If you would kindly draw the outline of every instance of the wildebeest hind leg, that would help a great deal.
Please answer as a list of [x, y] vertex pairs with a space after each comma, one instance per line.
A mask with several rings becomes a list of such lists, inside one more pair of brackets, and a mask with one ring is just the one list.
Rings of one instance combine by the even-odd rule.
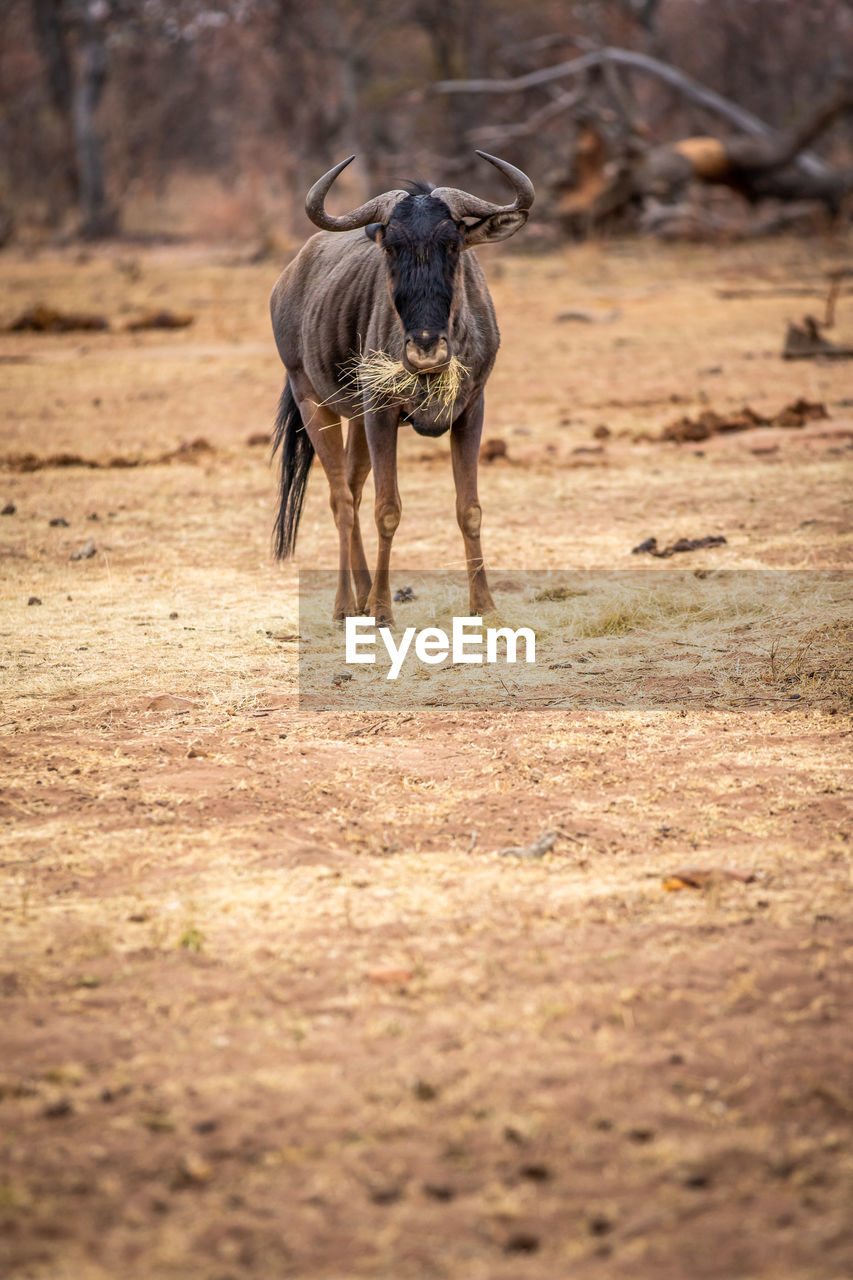
[[350, 419], [347, 437], [347, 474], [354, 505], [354, 520], [351, 541], [351, 562], [356, 594], [356, 608], [362, 614], [365, 610], [371, 587], [371, 578], [364, 549], [360, 527], [359, 512], [364, 484], [371, 468], [370, 456], [365, 432], [363, 416]]
[[351, 574], [350, 550], [354, 519], [354, 503], [347, 477], [347, 463], [340, 418], [331, 407], [320, 403], [309, 380], [302, 370], [289, 369], [288, 374], [304, 425], [327, 477], [330, 489], [330, 503], [338, 532], [339, 542], [338, 582], [333, 617], [336, 622], [356, 613]]
[[456, 514], [464, 543], [469, 585], [469, 599], [471, 615], [482, 617], [495, 612], [495, 605], [488, 586], [480, 539], [481, 517], [477, 483], [480, 439], [482, 431], [484, 402], [482, 394], [451, 427], [451, 459], [456, 492]]

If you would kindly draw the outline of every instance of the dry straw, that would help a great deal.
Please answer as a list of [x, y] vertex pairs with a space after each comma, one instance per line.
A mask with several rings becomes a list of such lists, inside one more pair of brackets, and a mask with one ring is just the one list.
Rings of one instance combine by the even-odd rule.
[[365, 408], [373, 410], [381, 408], [398, 399], [414, 399], [419, 410], [445, 415], [449, 422], [463, 380], [469, 370], [455, 356], [451, 357], [445, 369], [435, 373], [415, 374], [408, 371], [399, 360], [380, 350], [373, 350], [362, 354], [351, 363], [348, 381], [358, 389], [363, 398]]

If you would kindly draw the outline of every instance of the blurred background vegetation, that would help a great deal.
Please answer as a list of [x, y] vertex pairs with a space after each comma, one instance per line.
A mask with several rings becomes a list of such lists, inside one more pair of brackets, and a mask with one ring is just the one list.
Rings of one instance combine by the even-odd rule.
[[[540, 0], [536, 5], [501, 0], [236, 0], [5, 0], [0, 8], [0, 243], [36, 243], [78, 236], [285, 238], [307, 230], [301, 208], [306, 188], [332, 163], [355, 151], [360, 159], [341, 182], [343, 201], [419, 176], [500, 196], [499, 180], [473, 156], [475, 146], [498, 153], [529, 171], [541, 194], [542, 225], [556, 234], [582, 234], [611, 213], [624, 218], [634, 199], [591, 219], [578, 193], [596, 172], [598, 203], [603, 175], [634, 164], [637, 155], [680, 139], [741, 133], [740, 125], [677, 84], [606, 58], [538, 82], [535, 73], [611, 48], [650, 57], [758, 119], [758, 126], [784, 133], [808, 116], [853, 64], [853, 0]], [[833, 111], [813, 142], [813, 172], [848, 173], [853, 162], [853, 111]], [[519, 81], [524, 83], [447, 92], [444, 81]], [[835, 199], [829, 211], [836, 219], [847, 207]]]

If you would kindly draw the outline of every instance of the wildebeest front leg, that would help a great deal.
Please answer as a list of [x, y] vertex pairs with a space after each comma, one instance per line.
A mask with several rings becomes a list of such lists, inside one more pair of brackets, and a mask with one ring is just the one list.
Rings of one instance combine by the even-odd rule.
[[327, 477], [330, 488], [330, 503], [338, 532], [339, 546], [338, 582], [333, 615], [335, 622], [357, 613], [351, 577], [351, 542], [354, 523], [354, 503], [347, 475], [347, 463], [340, 418], [330, 406], [319, 403], [312, 385], [302, 370], [289, 369], [288, 374], [304, 425]]
[[479, 452], [484, 412], [484, 401], [482, 393], [453, 424], [451, 431], [451, 453], [453, 474], [456, 491], [456, 508], [457, 520], [463, 536], [469, 585], [470, 615], [481, 617], [495, 612], [495, 605], [488, 586], [482, 553], [480, 536], [481, 516], [477, 485]]
[[399, 410], [389, 409], [365, 414], [365, 430], [374, 476], [375, 498], [375, 517], [378, 539], [378, 550], [376, 570], [366, 605], [366, 613], [375, 618], [378, 626], [393, 623], [390, 590], [390, 556], [393, 537], [401, 519], [401, 504], [397, 481], [397, 442]]
[[364, 484], [371, 468], [370, 455], [366, 437], [363, 417], [350, 419], [347, 438], [347, 476], [354, 503], [354, 521], [351, 542], [351, 563], [355, 586], [357, 611], [365, 612], [371, 587], [371, 578], [362, 540], [359, 517], [359, 511]]

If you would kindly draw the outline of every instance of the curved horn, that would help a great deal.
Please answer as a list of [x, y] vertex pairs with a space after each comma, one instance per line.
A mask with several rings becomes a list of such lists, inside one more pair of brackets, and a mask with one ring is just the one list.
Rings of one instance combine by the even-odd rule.
[[522, 171], [506, 161], [477, 149], [476, 154], [490, 163], [506, 177], [516, 192], [513, 204], [503, 206], [486, 201], [464, 191], [453, 188], [436, 188], [430, 193], [436, 198], [443, 200], [457, 219], [467, 216], [482, 218], [501, 212], [526, 212], [531, 208], [535, 195], [534, 187], [529, 178]]
[[407, 193], [403, 191], [393, 191], [385, 193], [344, 215], [334, 216], [325, 211], [324, 202], [327, 194], [339, 174], [355, 159], [353, 155], [333, 167], [311, 187], [306, 197], [305, 208], [308, 218], [323, 231], [347, 231], [366, 226], [372, 222], [385, 221], [393, 205]]

